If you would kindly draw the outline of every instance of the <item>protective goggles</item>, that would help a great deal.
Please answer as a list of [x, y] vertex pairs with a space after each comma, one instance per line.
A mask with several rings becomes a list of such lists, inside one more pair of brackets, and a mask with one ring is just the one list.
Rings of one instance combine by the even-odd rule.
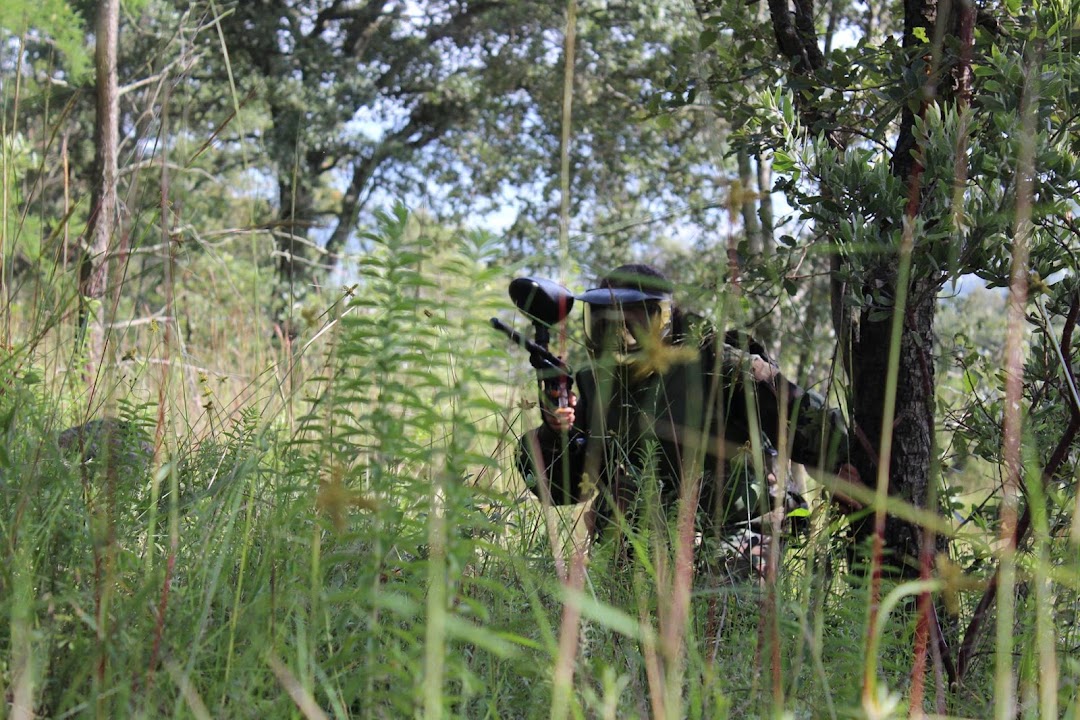
[[584, 328], [587, 347], [594, 351], [612, 351], [620, 355], [631, 354], [641, 349], [643, 338], [648, 336], [663, 339], [670, 335], [672, 323], [671, 298], [666, 293], [625, 289], [598, 288], [588, 291], [578, 298], [584, 301]]

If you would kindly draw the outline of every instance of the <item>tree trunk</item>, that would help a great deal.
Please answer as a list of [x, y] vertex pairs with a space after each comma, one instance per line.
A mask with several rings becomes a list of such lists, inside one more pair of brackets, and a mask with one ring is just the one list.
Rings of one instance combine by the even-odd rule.
[[278, 254], [278, 277], [284, 289], [294, 296], [302, 296], [311, 277], [308, 254], [309, 232], [314, 223], [314, 208], [311, 193], [305, 186], [303, 176], [304, 170], [297, 169], [295, 173], [291, 171], [279, 178], [280, 217], [280, 232], [276, 242]]
[[763, 254], [770, 257], [775, 251], [774, 226], [774, 215], [772, 199], [772, 178], [770, 161], [762, 157], [762, 152], [756, 152], [755, 157], [757, 172], [757, 184], [759, 199], [758, 215], [760, 223], [761, 242]]
[[[932, 350], [937, 278], [923, 275], [913, 278], [909, 288], [903, 327], [900, 338], [899, 361], [888, 487], [889, 495], [922, 508], [927, 507], [934, 426], [934, 396], [935, 380]], [[893, 316], [878, 317], [881, 307], [862, 311], [851, 361], [853, 426], [857, 436], [852, 443], [853, 462], [865, 483], [872, 485], [877, 475], [883, 433], [890, 430], [883, 427]], [[904, 577], [916, 577], [919, 572], [920, 533], [918, 527], [889, 515], [886, 520], [884, 546], [891, 556], [889, 563]], [[895, 297], [898, 264], [895, 260], [881, 264], [871, 283], [883, 285], [888, 289], [880, 292], [891, 300]], [[874, 531], [871, 515], [857, 525], [856, 536], [864, 539]]]
[[119, 121], [117, 63], [117, 47], [119, 16], [119, 0], [101, 0], [98, 7], [95, 51], [96, 79], [95, 155], [93, 193], [87, 231], [89, 242], [80, 280], [80, 292], [86, 297], [99, 298], [104, 295], [107, 282], [107, 256], [110, 240], [116, 228], [118, 159], [118, 131]]
[[[90, 321], [87, 300], [104, 298], [109, 276], [108, 250], [117, 225], [117, 198], [119, 119], [117, 60], [120, 0], [99, 0], [95, 31], [96, 42], [95, 51], [96, 78], [95, 155], [91, 210], [86, 233], [88, 243], [81, 262], [79, 285], [80, 294], [83, 299], [80, 304], [80, 330], [86, 332]], [[91, 358], [101, 358], [104, 352], [103, 326], [97, 322], [91, 333]]]
[[338, 216], [337, 224], [326, 245], [328, 264], [335, 266], [351, 234], [355, 231], [357, 222], [364, 203], [364, 193], [369, 191], [370, 182], [379, 166], [390, 154], [390, 149], [387, 143], [373, 149], [369, 156], [358, 160], [354, 163], [350, 184], [343, 195], [341, 210]]
[[297, 300], [302, 299], [319, 276], [313, 263], [311, 248], [317, 245], [311, 234], [317, 219], [313, 186], [317, 180], [321, 155], [305, 149], [307, 142], [303, 110], [293, 104], [272, 102], [270, 108], [273, 126], [272, 131], [278, 190], [278, 227], [275, 235], [276, 269], [276, 296], [272, 302], [274, 320], [287, 335], [293, 336], [296, 330], [291, 321], [292, 307]]
[[[889, 463], [889, 495], [930, 511], [930, 482], [935, 424], [935, 374], [933, 356], [933, 327], [941, 270], [918, 260], [928, 251], [919, 247], [921, 239], [916, 236], [912, 268], [900, 340], [895, 412], [891, 428], [882, 428], [893, 313], [881, 318], [882, 307], [875, 305], [862, 310], [857, 338], [850, 360], [852, 372], [853, 410], [859, 441], [855, 443], [854, 461], [863, 479], [870, 484], [877, 474], [877, 458], [884, 433], [892, 432], [892, 451]], [[922, 177], [921, 152], [915, 132], [915, 119], [933, 101], [963, 105], [966, 101], [965, 66], [963, 61], [943, 75], [936, 88], [928, 75], [922, 101], [917, 110], [906, 103], [902, 112], [900, 128], [892, 158], [891, 171], [909, 191], [905, 219], [912, 224], [919, 213]], [[943, 47], [959, 36], [962, 42], [970, 42], [970, 32], [961, 34], [960, 16], [971, 7], [958, 2], [947, 17], [938, 18], [938, 0], [904, 0], [904, 48], [921, 46], [915, 32], [921, 28], [930, 38], [942, 31]], [[884, 545], [892, 554], [891, 562], [902, 577], [917, 577], [920, 573], [921, 528], [890, 515], [884, 530]], [[897, 296], [897, 261], [890, 257], [869, 274], [862, 288], [863, 294], [877, 294], [890, 304]], [[873, 531], [871, 518], [856, 527], [857, 535], [864, 536]], [[894, 228], [882, 227], [882, 238], [889, 236]], [[932, 227], [938, 219], [927, 217], [927, 227]]]
[[744, 234], [748, 242], [751, 253], [758, 254], [762, 252], [760, 228], [757, 215], [757, 199], [754, 192], [755, 180], [749, 151], [744, 148], [740, 148], [737, 153], [737, 157], [739, 177], [739, 196], [737, 200], [739, 204], [743, 223]]

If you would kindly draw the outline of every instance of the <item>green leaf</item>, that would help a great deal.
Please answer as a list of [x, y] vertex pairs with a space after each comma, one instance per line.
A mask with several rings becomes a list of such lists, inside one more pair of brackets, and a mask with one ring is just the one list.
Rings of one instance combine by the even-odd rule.
[[717, 30], [710, 28], [708, 28], [700, 33], [698, 41], [699, 50], [705, 50], [714, 44], [717, 40], [719, 36]]
[[965, 370], [963, 377], [965, 390], [969, 393], [974, 393], [981, 379], [981, 376], [973, 370]]
[[0, 6], [0, 27], [19, 34], [32, 30], [42, 32], [62, 54], [63, 62], [74, 78], [81, 78], [90, 67], [91, 55], [83, 44], [84, 22], [79, 13], [63, 0], [5, 0]]
[[926, 28], [921, 26], [916, 26], [912, 31], [912, 33], [917, 39], [923, 43], [929, 43]]
[[775, 172], [788, 173], [794, 171], [796, 167], [794, 160], [789, 154], [784, 151], [776, 151], [773, 160], [773, 168]]
[[583, 616], [627, 637], [634, 639], [640, 639], [642, 635], [642, 628], [639, 621], [617, 608], [602, 602], [587, 594], [570, 589], [564, 589], [565, 602], [577, 602]]
[[785, 123], [789, 126], [793, 126], [795, 123], [795, 111], [793, 99], [791, 94], [785, 93], [783, 101], [783, 115]]
[[514, 655], [517, 650], [513, 644], [499, 634], [470, 622], [455, 615], [446, 615], [445, 622], [447, 634], [451, 638], [469, 643], [484, 649], [501, 658], [506, 658]]
[[7, 434], [11, 430], [16, 414], [16, 407], [13, 406], [0, 417], [0, 432]]

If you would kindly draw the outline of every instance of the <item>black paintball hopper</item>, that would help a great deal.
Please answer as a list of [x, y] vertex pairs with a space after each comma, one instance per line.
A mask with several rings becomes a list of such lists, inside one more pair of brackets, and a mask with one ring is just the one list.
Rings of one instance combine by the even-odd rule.
[[555, 282], [540, 278], [516, 278], [509, 285], [509, 294], [514, 303], [533, 323], [535, 341], [529, 340], [497, 318], [491, 318], [491, 325], [513, 342], [529, 351], [531, 364], [536, 369], [538, 382], [543, 386], [542, 397], [545, 402], [557, 397], [560, 407], [566, 407], [573, 382], [572, 371], [560, 358], [551, 354], [548, 349], [551, 329], [567, 317], [574, 305], [574, 296], [569, 290]]
[[514, 304], [534, 322], [550, 327], [562, 322], [569, 314], [574, 304], [574, 296], [568, 289], [553, 281], [540, 278], [524, 277], [512, 280], [509, 287], [509, 294]]

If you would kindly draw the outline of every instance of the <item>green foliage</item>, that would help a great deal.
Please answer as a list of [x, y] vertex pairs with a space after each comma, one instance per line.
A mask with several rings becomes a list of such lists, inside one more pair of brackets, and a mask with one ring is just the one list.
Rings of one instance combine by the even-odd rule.
[[[1074, 463], [1072, 337], [1076, 321], [1076, 167], [1074, 8], [1053, 4], [979, 8], [972, 49], [964, 47], [956, 7], [945, 3], [865, 4], [867, 21], [848, 48], [833, 47], [832, 40], [852, 6], [838, 2], [818, 11], [816, 27], [799, 26], [793, 15], [748, 10], [737, 3], [699, 3], [705, 25], [697, 46], [709, 49], [707, 71], [680, 69], [659, 98], [670, 108], [689, 107], [709, 92], [734, 120], [733, 152], [771, 159], [777, 181], [803, 228], [783, 242], [806, 258], [836, 255], [829, 271], [834, 320], [852, 385], [852, 417], [875, 448], [883, 417], [896, 454], [916, 446], [902, 432], [912, 418], [926, 416], [940, 451], [918, 474], [909, 471], [919, 460], [892, 464], [888, 489], [900, 495], [928, 482], [940, 489], [920, 496], [940, 505], [955, 529], [951, 551], [970, 570], [997, 567], [996, 550], [988, 543], [1003, 533], [1004, 424], [1007, 372], [1001, 351], [1008, 331], [1022, 338], [1024, 349], [1022, 404], [1025, 454], [1021, 506], [1034, 517], [1045, 511], [1046, 530], [1039, 559], [1023, 554], [1022, 593], [1052, 567], [1073, 566], [1062, 533], [1075, 519]], [[951, 280], [971, 283], [974, 275], [991, 288], [1008, 288], [1026, 303], [1008, 325], [1003, 296], [986, 291], [946, 304], [942, 331], [932, 335], [935, 297]], [[898, 377], [900, 402], [925, 393], [893, 419], [874, 395]], [[777, 256], [764, 298], [778, 298], [791, 272]], [[874, 326], [890, 326], [902, 297], [906, 304], [896, 346]], [[911, 284], [897, 289], [905, 241], [911, 249]], [[936, 357], [940, 375], [935, 404], [927, 371]], [[1038, 653], [1042, 659], [1063, 648], [1043, 638]], [[899, 32], [879, 34], [872, 25], [881, 16]], [[897, 377], [884, 372], [886, 361], [899, 358]], [[969, 95], [963, 73], [968, 61], [973, 72]], [[1071, 570], [1060, 572], [1065, 587], [1076, 582]], [[999, 658], [1001, 678], [1011, 665], [1009, 658]], [[698, 60], [692, 47], [683, 56], [688, 65]], [[1053, 691], [1039, 698], [1044, 713]], [[985, 611], [963, 620], [986, 621]], [[922, 13], [936, 10], [937, 26]]]
[[[20, 133], [13, 133], [3, 139], [4, 170], [3, 187], [9, 190], [8, 200], [14, 207], [23, 207], [28, 193], [24, 178], [30, 177], [40, 164], [40, 156], [29, 144], [26, 137]], [[6, 262], [10, 263], [16, 257], [21, 257], [27, 262], [35, 265], [41, 262], [43, 240], [40, 218], [11, 214], [6, 217], [3, 230], [6, 237], [15, 241], [5, 248]]]
[[[272, 310], [279, 320], [354, 246], [373, 219], [371, 207], [396, 195], [429, 207], [444, 223], [497, 215], [517, 258], [535, 254], [552, 265], [562, 98], [562, 58], [557, 50], [565, 19], [561, 7], [514, 2], [497, 5], [430, 2], [415, 14], [403, 5], [384, 12], [373, 2], [336, 13], [334, 3], [285, 1], [264, 5], [150, 1], [124, 4], [119, 62], [125, 147], [135, 148], [122, 175], [129, 201], [151, 227], [172, 223], [204, 232], [231, 229], [277, 251], [271, 271], [291, 280], [274, 290]], [[667, 70], [669, 46], [688, 33], [684, 5], [669, 2], [646, 10], [636, 5], [598, 5], [579, 15], [572, 171], [575, 252], [600, 264], [652, 244], [675, 240], [664, 217], [683, 217], [704, 228], [715, 228], [724, 179], [710, 170], [719, 157], [712, 136], [715, 121], [690, 114], [657, 122], [645, 105], [656, 78]], [[93, 102], [85, 72], [49, 83], [51, 40], [26, 49], [34, 70], [19, 91], [37, 112], [21, 117], [30, 145], [43, 153], [39, 169], [21, 176], [20, 216], [38, 224], [23, 231], [24, 243], [40, 243], [75, 199], [66, 228], [76, 237], [90, 209], [77, 199], [91, 196]], [[185, 197], [164, 219], [153, 217], [163, 186]], [[76, 29], [78, 14], [93, 15], [93, 3], [80, 3], [54, 24]], [[47, 257], [74, 256], [77, 249], [52, 240]], [[82, 32], [72, 30], [71, 45], [88, 51]], [[167, 178], [144, 169], [160, 163], [171, 169]], [[56, 3], [32, 5], [35, 18]], [[11, 123], [18, 103], [5, 104]]]
[[[25, 48], [30, 54], [31, 68], [37, 71], [39, 62], [44, 60], [52, 49], [60, 54], [60, 63], [53, 61], [50, 65], [59, 65], [69, 81], [76, 83], [82, 81], [90, 64], [90, 56], [84, 44], [85, 20], [66, 0], [7, 0], [0, 9], [0, 37], [6, 44], [11, 37], [21, 40], [30, 40], [34, 46]], [[14, 64], [11, 58], [5, 58], [5, 64]]]

